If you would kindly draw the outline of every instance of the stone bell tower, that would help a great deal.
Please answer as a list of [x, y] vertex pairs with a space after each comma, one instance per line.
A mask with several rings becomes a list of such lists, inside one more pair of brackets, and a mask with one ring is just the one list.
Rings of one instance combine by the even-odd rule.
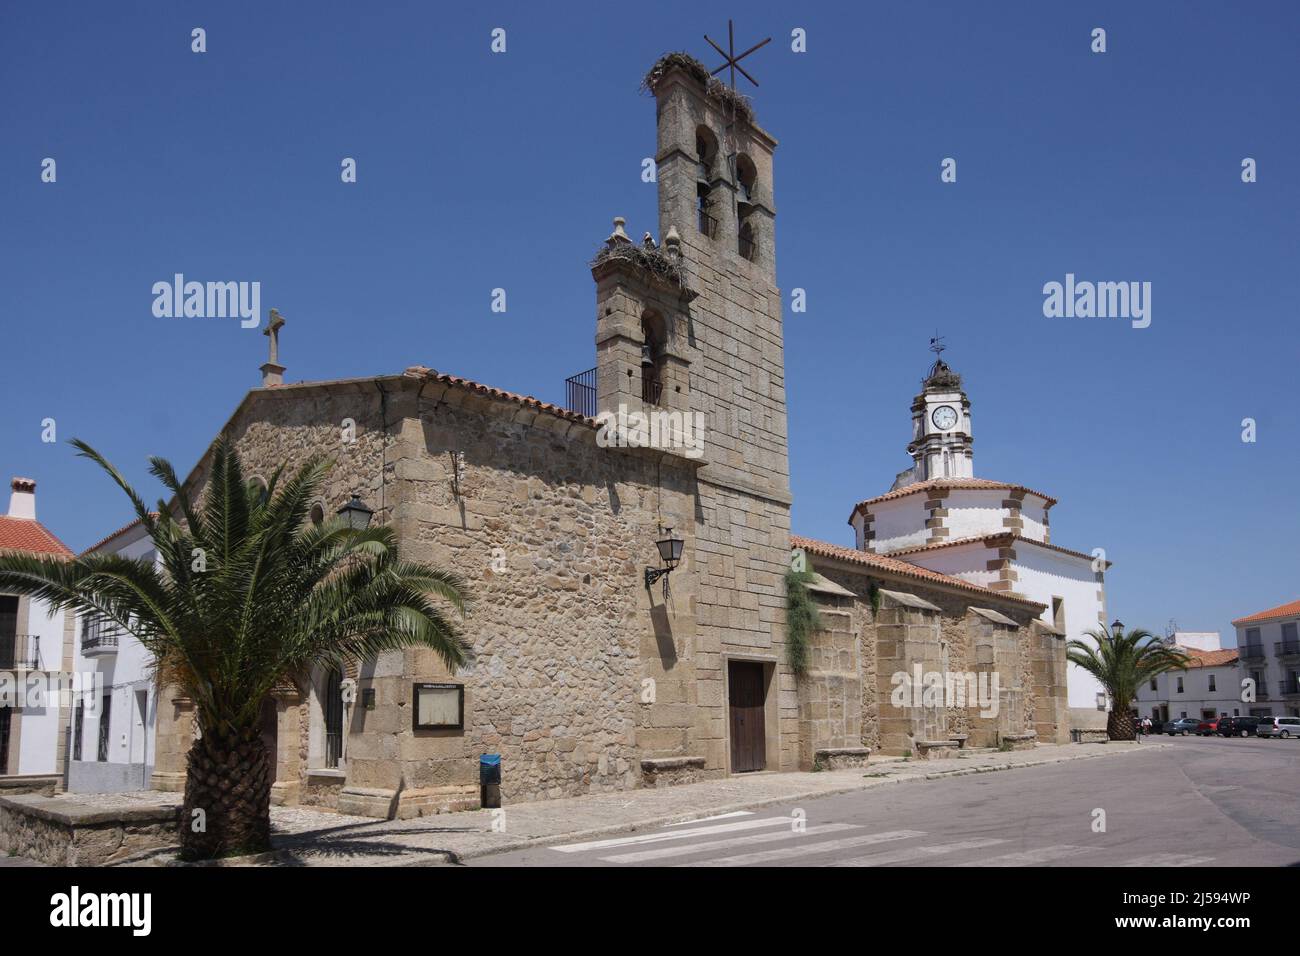
[[[706, 770], [794, 769], [798, 763], [797, 696], [785, 660], [785, 574], [790, 562], [790, 497], [781, 295], [775, 281], [774, 139], [757, 124], [746, 100], [711, 78], [705, 66], [682, 54], [669, 54], [656, 64], [645, 81], [656, 100], [659, 246], [647, 235], [639, 243], [625, 233], [620, 220], [592, 269], [597, 285], [597, 404], [600, 411], [617, 411], [618, 406], [688, 412], [702, 425], [703, 455], [696, 476], [696, 518], [686, 554], [696, 579], [694, 661], [700, 713], [688, 749], [705, 757]], [[735, 708], [739, 686], [749, 709], [762, 708], [761, 734], [739, 744], [729, 732], [729, 707]]]

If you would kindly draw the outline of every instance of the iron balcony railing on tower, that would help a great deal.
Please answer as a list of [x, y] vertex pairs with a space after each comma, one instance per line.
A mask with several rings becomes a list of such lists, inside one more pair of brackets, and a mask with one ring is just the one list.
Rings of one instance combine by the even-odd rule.
[[39, 635], [16, 634], [6, 638], [0, 638], [0, 671], [13, 670], [39, 670], [41, 666]]
[[596, 367], [565, 379], [566, 391], [565, 407], [570, 411], [591, 418], [596, 416], [597, 395], [596, 382]]

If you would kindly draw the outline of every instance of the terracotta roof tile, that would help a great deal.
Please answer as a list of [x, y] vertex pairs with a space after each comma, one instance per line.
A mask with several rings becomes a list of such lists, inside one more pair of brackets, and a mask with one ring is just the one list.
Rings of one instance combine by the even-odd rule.
[[1238, 660], [1238, 649], [1227, 649], [1212, 651], [1206, 651], [1201, 649], [1185, 647], [1178, 648], [1191, 658], [1186, 665], [1188, 669], [1204, 667], [1221, 666], [1234, 663]]
[[[1035, 539], [1013, 532], [1007, 531], [978, 536], [954, 539], [900, 549], [887, 552], [894, 557], [939, 550], [974, 543], [982, 543], [988, 546], [1005, 546], [1009, 543], [1023, 542], [1057, 552], [1091, 561], [1094, 560], [1094, 556]], [[1112, 562], [1106, 561], [1107, 568], [1111, 566]]]
[[792, 546], [802, 548], [811, 554], [855, 564], [906, 577], [967, 591], [991, 599], [1007, 601], [1042, 610], [1045, 605], [1003, 592], [998, 592], [953, 576], [930, 570], [892, 557], [866, 552], [792, 534], [791, 539]]
[[[81, 555], [85, 555], [95, 551], [102, 547], [109, 542], [141, 524], [140, 518], [136, 519], [107, 535], [81, 552]], [[150, 512], [151, 516], [158, 517], [158, 512]]]
[[1300, 616], [1300, 599], [1244, 617], [1234, 620], [1232, 625], [1255, 623], [1280, 618]]
[[594, 427], [599, 427], [599, 423], [593, 419], [557, 405], [543, 401], [534, 397], [510, 392], [457, 376], [439, 372], [422, 366], [413, 366], [406, 369], [404, 374], [415, 377], [420, 377], [469, 390], [484, 396], [506, 400], [555, 416]]
[[74, 553], [39, 522], [33, 519], [0, 516], [0, 551], [11, 551], [70, 556]]
[[854, 508], [849, 519], [860, 510], [871, 505], [895, 500], [924, 491], [947, 489], [999, 489], [1019, 491], [1044, 499], [1049, 508], [1057, 503], [1057, 500], [1043, 493], [1021, 485], [978, 478], [936, 478], [911, 484], [878, 496], [861, 501]]

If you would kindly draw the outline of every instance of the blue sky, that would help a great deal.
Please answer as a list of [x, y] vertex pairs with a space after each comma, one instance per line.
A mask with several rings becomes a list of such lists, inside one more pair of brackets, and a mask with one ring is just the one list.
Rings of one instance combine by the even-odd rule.
[[[289, 381], [395, 372], [417, 363], [560, 402], [565, 377], [593, 365], [593, 288], [585, 263], [619, 214], [633, 235], [656, 229], [654, 187], [640, 182], [640, 160], [654, 152], [654, 110], [638, 79], [661, 52], [681, 48], [714, 62], [701, 34], [724, 37], [729, 13], [744, 47], [769, 34], [776, 40], [746, 61], [763, 85], [753, 98], [759, 121], [781, 141], [776, 160], [778, 284], [807, 289], [808, 312], [785, 315], [795, 530], [845, 544], [852, 503], [885, 490], [908, 461], [909, 403], [928, 364], [927, 339], [938, 328], [973, 400], [976, 475], [1022, 483], [1057, 496], [1052, 540], [1085, 551], [1101, 545], [1115, 563], [1108, 586], [1110, 611], [1132, 625], [1230, 632], [1231, 618], [1300, 597], [1296, 381], [1300, 187], [1297, 177], [1300, 6], [1290, 2], [1004, 3], [702, 4], [434, 4], [72, 3], [8, 0], [0, 11], [0, 312], [6, 342], [0, 472], [37, 478], [39, 517], [76, 550], [128, 520], [122, 495], [62, 440], [85, 437], [147, 489], [146, 456], [162, 453], [187, 470], [258, 376], [267, 339], [233, 320], [154, 318], [151, 284], [171, 277], [262, 282], [262, 304], [287, 316], [281, 351]], [[1070, 272], [1082, 279], [1152, 282], [1152, 323], [1043, 317], [1041, 286]], [[358, 160], [358, 183], [340, 183], [342, 157]], [[942, 158], [958, 160], [958, 183], [939, 182]], [[57, 420], [60, 443], [41, 443], [41, 419]], [[1257, 159], [1259, 182], [1241, 183], [1242, 157]], [[1107, 29], [1108, 52], [1090, 53], [1090, 30]], [[489, 311], [492, 288], [507, 289], [508, 313]], [[42, 158], [56, 158], [58, 183], [40, 183]], [[193, 27], [207, 29], [208, 53], [189, 51]], [[507, 53], [489, 52], [492, 28], [507, 29]], [[1241, 442], [1242, 418], [1258, 420], [1258, 442]], [[790, 52], [793, 28], [806, 29], [808, 53]]]

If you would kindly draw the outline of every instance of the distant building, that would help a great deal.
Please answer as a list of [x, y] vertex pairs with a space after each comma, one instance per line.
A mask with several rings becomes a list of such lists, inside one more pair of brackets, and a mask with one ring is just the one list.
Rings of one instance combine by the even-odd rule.
[[1136, 709], [1140, 717], [1149, 717], [1157, 723], [1188, 717], [1205, 719], [1224, 715], [1265, 714], [1242, 700], [1241, 672], [1236, 648], [1222, 649], [1220, 635], [1216, 632], [1176, 632], [1169, 641], [1190, 657], [1187, 668], [1163, 673], [1141, 685], [1137, 694]]
[[[75, 792], [114, 792], [149, 789], [153, 766], [157, 703], [157, 688], [151, 673], [151, 656], [132, 635], [93, 615], [80, 614], [77, 621], [75, 650], [76, 672], [85, 675], [100, 674], [103, 683], [95, 687], [96, 701], [84, 696], [74, 704], [70, 752], [67, 770], [67, 790]], [[137, 520], [90, 547], [84, 554], [106, 553], [157, 561], [156, 551], [142, 524]]]
[[[22, 693], [33, 676], [59, 677], [72, 671], [71, 646], [72, 616], [54, 610], [42, 599], [9, 593], [0, 593], [0, 674], [12, 675], [12, 690]], [[60, 707], [60, 699], [0, 700], [0, 777], [16, 775], [53, 775], [61, 772], [68, 712]], [[0, 552], [18, 552], [41, 556], [71, 557], [72, 552], [36, 519], [35, 480], [14, 477], [7, 514], [0, 516]]]
[[1300, 716], [1300, 599], [1240, 618], [1232, 622], [1237, 632], [1238, 651], [1244, 676], [1253, 679], [1257, 709], [1263, 715]]

